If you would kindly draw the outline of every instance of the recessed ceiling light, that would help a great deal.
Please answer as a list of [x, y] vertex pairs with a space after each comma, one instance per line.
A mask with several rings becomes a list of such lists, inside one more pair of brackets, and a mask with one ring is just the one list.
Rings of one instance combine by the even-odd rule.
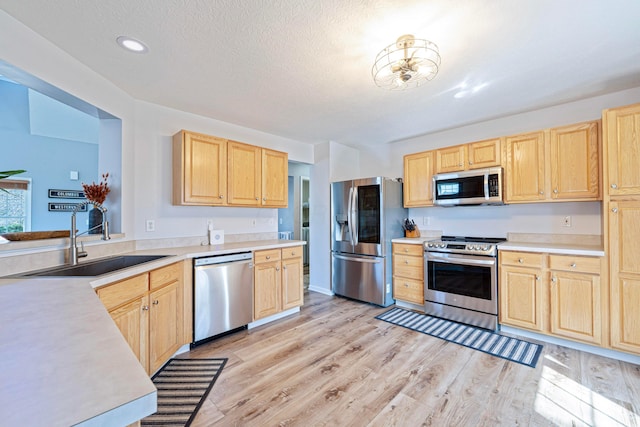
[[137, 40], [130, 37], [124, 36], [119, 36], [116, 40], [119, 45], [124, 48], [130, 51], [137, 53], [147, 53], [148, 49], [145, 44]]

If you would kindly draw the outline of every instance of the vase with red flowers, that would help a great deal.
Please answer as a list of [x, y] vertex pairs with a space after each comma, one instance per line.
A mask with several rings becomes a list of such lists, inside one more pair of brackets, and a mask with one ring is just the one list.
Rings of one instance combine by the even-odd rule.
[[[82, 183], [85, 197], [87, 200], [96, 206], [96, 204], [102, 208], [102, 206], [106, 198], [110, 191], [107, 181], [110, 173], [102, 174], [102, 180], [98, 183], [93, 182], [89, 184]], [[103, 214], [101, 210], [95, 207], [89, 211], [89, 234], [98, 234], [102, 233], [102, 222]]]

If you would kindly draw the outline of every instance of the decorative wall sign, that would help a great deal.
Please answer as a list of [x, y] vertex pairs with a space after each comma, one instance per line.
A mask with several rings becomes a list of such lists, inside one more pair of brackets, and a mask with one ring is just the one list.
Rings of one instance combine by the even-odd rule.
[[81, 190], [68, 190], [52, 189], [48, 189], [49, 198], [55, 198], [78, 199], [84, 199], [86, 194]]
[[[71, 212], [75, 211], [79, 203], [48, 203], [48, 211], [55, 212]], [[76, 212], [87, 212], [87, 205], [82, 205]]]

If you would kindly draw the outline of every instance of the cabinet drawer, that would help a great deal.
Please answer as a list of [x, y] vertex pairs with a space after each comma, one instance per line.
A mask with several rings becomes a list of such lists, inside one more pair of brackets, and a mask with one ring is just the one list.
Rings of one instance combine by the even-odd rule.
[[270, 262], [277, 261], [281, 259], [281, 249], [273, 249], [271, 250], [263, 250], [254, 252], [254, 262], [257, 264], [266, 262]]
[[424, 276], [423, 259], [422, 257], [418, 257], [402, 255], [394, 255], [393, 260], [393, 275], [422, 281]]
[[544, 265], [545, 254], [539, 253], [522, 252], [500, 251], [500, 265], [509, 265], [542, 268]]
[[393, 280], [394, 298], [397, 299], [422, 305], [424, 302], [424, 286], [423, 282], [409, 279], [394, 277]]
[[148, 291], [149, 275], [150, 274], [146, 273], [97, 289], [97, 293], [100, 299], [108, 310], [142, 295]]
[[282, 258], [284, 259], [288, 259], [302, 257], [302, 255], [303, 251], [302, 246], [297, 246], [293, 247], [290, 247], [282, 248], [281, 253], [282, 251]]
[[156, 289], [165, 285], [179, 280], [181, 274], [180, 267], [181, 263], [175, 263], [170, 265], [154, 270], [150, 272], [150, 289], [152, 290]]
[[572, 271], [586, 273], [600, 274], [601, 270], [601, 259], [598, 257], [586, 257], [567, 255], [549, 255], [549, 267], [553, 270]]
[[393, 243], [393, 254], [400, 254], [423, 257], [424, 253], [424, 246], [421, 244], [409, 244]]

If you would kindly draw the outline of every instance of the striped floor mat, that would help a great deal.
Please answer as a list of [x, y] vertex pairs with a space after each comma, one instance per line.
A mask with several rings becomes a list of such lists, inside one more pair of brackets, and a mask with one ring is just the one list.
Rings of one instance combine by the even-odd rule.
[[401, 326], [474, 349], [511, 361], [535, 368], [543, 346], [515, 338], [505, 336], [488, 330], [435, 317], [396, 307], [376, 317], [377, 319]]
[[224, 358], [214, 359], [174, 359], [169, 361], [159, 372], [155, 374], [152, 380], [158, 391], [157, 396], [157, 412], [141, 420], [141, 426], [189, 426], [193, 420], [203, 402], [220, 374], [228, 359]]

